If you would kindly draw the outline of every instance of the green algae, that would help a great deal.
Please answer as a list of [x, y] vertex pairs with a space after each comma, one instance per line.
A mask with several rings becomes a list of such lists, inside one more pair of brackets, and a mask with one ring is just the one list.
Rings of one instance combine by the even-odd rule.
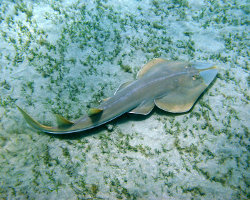
[[[193, 6], [188, 1], [152, 1], [152, 12], [141, 5], [136, 7], [136, 11], [127, 13], [104, 1], [94, 1], [92, 8], [86, 3], [76, 2], [70, 6], [64, 6], [62, 1], [51, 1], [43, 18], [58, 28], [54, 37], [53, 32], [41, 26], [42, 22], [34, 20], [37, 15], [36, 10], [31, 4], [19, 3], [13, 4], [14, 13], [7, 12], [10, 8], [6, 2], [1, 5], [0, 20], [6, 28], [0, 28], [1, 39], [14, 50], [1, 52], [2, 63], [0, 68], [19, 81], [14, 83], [8, 76], [0, 81], [1, 94], [0, 105], [4, 110], [0, 118], [5, 123], [1, 125], [1, 146], [7, 150], [1, 152], [1, 174], [6, 174], [13, 182], [6, 180], [4, 188], [0, 188], [1, 195], [23, 198], [37, 198], [37, 193], [47, 197], [53, 190], [59, 193], [66, 189], [73, 189], [72, 198], [106, 198], [128, 199], [159, 197], [162, 193], [176, 198], [180, 194], [191, 195], [196, 198], [214, 198], [213, 193], [204, 186], [185, 186], [176, 181], [183, 172], [187, 178], [195, 171], [206, 180], [209, 187], [218, 186], [222, 192], [229, 191], [228, 197], [243, 199], [247, 196], [247, 178], [241, 170], [246, 167], [246, 152], [249, 129], [243, 122], [242, 111], [236, 105], [242, 102], [244, 106], [250, 103], [246, 88], [235, 94], [230, 94], [227, 85], [231, 83], [234, 87], [245, 88], [243, 79], [249, 88], [249, 76], [240, 80], [230, 68], [248, 70], [248, 64], [244, 61], [248, 55], [246, 39], [247, 34], [246, 30], [228, 31], [227, 26], [245, 26], [247, 21], [244, 15], [238, 17], [235, 13], [227, 13], [233, 9], [247, 13], [246, 6], [233, 1], [223, 2], [215, 0], [205, 2], [201, 9], [192, 12]], [[47, 139], [51, 136], [36, 133], [23, 124], [15, 113], [15, 103], [21, 103], [30, 108], [41, 104], [47, 112], [59, 113], [73, 119], [80, 117], [89, 106], [96, 105], [102, 99], [111, 95], [118, 85], [115, 80], [125, 79], [124, 74], [135, 76], [141, 65], [154, 57], [162, 56], [172, 59], [207, 60], [221, 64], [225, 63], [227, 67], [221, 71], [213, 87], [200, 99], [191, 112], [186, 114], [189, 117], [154, 113], [163, 129], [152, 129], [146, 134], [155, 133], [154, 137], [150, 138], [145, 134], [143, 140], [141, 134], [148, 130], [134, 131], [137, 126], [136, 120], [131, 133], [119, 130], [120, 124], [118, 119], [110, 129], [97, 131], [97, 135], [68, 142], [59, 138]], [[196, 34], [195, 30], [180, 30], [181, 37], [175, 36], [171, 31], [171, 23], [167, 24], [168, 16], [175, 16], [175, 22], [186, 21], [191, 12], [191, 22], [199, 22], [198, 26], [206, 30], [226, 28], [216, 36], [225, 46], [224, 50], [216, 52], [197, 48]], [[21, 80], [18, 73], [20, 65], [35, 71], [38, 78], [44, 84], [40, 84], [35, 80]], [[215, 143], [224, 135], [229, 148], [237, 148], [239, 152], [235, 151], [235, 155], [231, 154], [220, 155], [214, 148], [224, 147], [219, 143]], [[5, 169], [12, 163], [22, 163], [22, 159], [18, 157], [23, 152], [27, 152], [31, 155], [23, 160], [32, 162], [31, 170], [25, 165], [21, 168], [27, 170], [21, 173], [16, 167]], [[153, 142], [160, 145], [159, 149], [146, 141], [163, 134], [165, 137]], [[26, 148], [20, 152], [18, 141], [25, 135], [30, 135], [22, 143]], [[224, 170], [231, 158], [235, 160], [237, 167]], [[209, 161], [219, 161], [215, 165], [218, 169], [216, 173], [210, 169]], [[126, 30], [144, 31], [143, 38]], [[26, 180], [29, 190], [22, 180], [25, 175], [29, 176], [31, 171], [30, 182]], [[238, 184], [233, 183], [229, 177], [238, 176]], [[213, 102], [222, 102], [221, 109], [215, 108]], [[81, 71], [71, 76], [76, 66], [80, 66]], [[108, 20], [109, 30], [105, 27], [101, 18]], [[72, 48], [83, 54], [78, 55], [70, 54]], [[39, 94], [36, 90], [49, 92], [48, 96]], [[135, 191], [127, 186], [134, 183]], [[141, 188], [151, 189], [153, 195]], [[19, 124], [14, 129], [10, 128], [13, 124]], [[157, 167], [145, 168], [156, 163]], [[159, 190], [151, 186], [153, 181]], [[18, 16], [24, 16], [23, 20], [18, 20]], [[238, 128], [234, 122], [242, 123]], [[241, 100], [237, 99], [238, 94], [242, 95]], [[59, 154], [53, 154], [54, 147]], [[149, 19], [156, 16], [154, 22]], [[131, 176], [138, 179], [131, 181]], [[40, 113], [44, 118], [49, 116]], [[205, 163], [208, 167], [200, 167]], [[7, 121], [15, 123], [8, 125]], [[182, 163], [178, 165], [173, 160]], [[9, 149], [11, 144], [16, 146]], [[21, 95], [15, 93], [20, 90]], [[140, 161], [144, 165], [137, 165]], [[123, 171], [126, 165], [128, 170]], [[104, 196], [108, 192], [110, 196]], [[130, 124], [129, 120], [124, 123]], [[113, 69], [117, 70], [114, 74]]]

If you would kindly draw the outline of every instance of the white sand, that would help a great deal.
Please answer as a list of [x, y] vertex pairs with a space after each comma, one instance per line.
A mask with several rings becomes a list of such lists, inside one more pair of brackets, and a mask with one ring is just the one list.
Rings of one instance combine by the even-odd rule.
[[[27, 0], [24, 4], [17, 4], [4, 0], [0, 5], [0, 184], [0, 199], [194, 199], [247, 199], [249, 180], [248, 158], [249, 136], [249, 75], [247, 39], [248, 33], [247, 23], [249, 10], [246, 5], [246, 1], [223, 1], [216, 0], [211, 3], [199, 0], [185, 1], [164, 0], [154, 1], [118, 0], [110, 1], [89, 1], [40, 1], [36, 3]], [[53, 113], [58, 113], [70, 119], [75, 119], [83, 115], [89, 107], [97, 105], [99, 100], [111, 96], [120, 83], [133, 79], [141, 66], [154, 57], [216, 63], [220, 68], [218, 77], [189, 113], [181, 115], [172, 115], [156, 109], [148, 117], [143, 117], [127, 114], [102, 127], [79, 134], [62, 137], [57, 137], [39, 132], [30, 128], [17, 110], [15, 104], [25, 108], [38, 121], [48, 124], [54, 124], [55, 120]], [[122, 66], [130, 66], [132, 73], [125, 72]]]

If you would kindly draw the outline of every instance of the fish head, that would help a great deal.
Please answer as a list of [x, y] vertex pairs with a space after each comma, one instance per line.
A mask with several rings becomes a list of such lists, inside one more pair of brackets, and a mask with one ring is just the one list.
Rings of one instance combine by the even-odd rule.
[[216, 76], [218, 71], [216, 66], [212, 64], [206, 63], [191, 63], [185, 67], [188, 72], [186, 78], [186, 84], [189, 84], [193, 86], [194, 87], [202, 84], [203, 85], [207, 86], [206, 87], [213, 81]]
[[166, 111], [174, 113], [181, 113], [189, 111], [193, 106], [201, 94], [205, 91], [209, 84], [213, 81], [216, 76], [217, 72], [216, 66], [211, 64], [201, 63], [176, 62], [171, 64], [172, 69], [169, 67], [172, 73], [172, 77], [174, 77], [173, 81], [167, 83], [172, 86], [167, 88], [169, 89], [163, 94], [154, 100], [157, 107]]
[[198, 71], [199, 75], [203, 80], [203, 81], [207, 86], [213, 81], [216, 76], [218, 71], [216, 66], [212, 64], [206, 63], [193, 63], [192, 66]]

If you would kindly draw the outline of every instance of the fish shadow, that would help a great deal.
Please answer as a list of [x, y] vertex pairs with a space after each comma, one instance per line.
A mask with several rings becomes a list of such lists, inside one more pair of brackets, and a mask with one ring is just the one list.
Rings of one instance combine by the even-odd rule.
[[[48, 133], [44, 133], [50, 135], [50, 137], [52, 137], [64, 140], [76, 140], [91, 136], [96, 135], [99, 133], [106, 131], [109, 131], [107, 127], [109, 127], [106, 125], [120, 126], [118, 125], [124, 124], [130, 121], [135, 121], [133, 122], [140, 121], [144, 121], [144, 120], [149, 118], [153, 115], [155, 114], [163, 116], [173, 116], [185, 114], [186, 113], [177, 113], [179, 114], [171, 113], [167, 112], [160, 109], [155, 106], [155, 108], [147, 115], [143, 115], [130, 113], [126, 113], [107, 123], [91, 129], [79, 132], [67, 134], [54, 134], [52, 135]], [[42, 134], [44, 134], [43, 131]]]

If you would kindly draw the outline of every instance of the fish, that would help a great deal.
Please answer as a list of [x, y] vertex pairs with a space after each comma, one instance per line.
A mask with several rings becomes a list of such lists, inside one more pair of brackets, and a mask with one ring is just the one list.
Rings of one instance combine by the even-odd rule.
[[130, 113], [142, 115], [147, 115], [152, 111], [155, 106], [167, 112], [174, 113], [186, 113], [193, 107], [197, 100], [215, 78], [218, 71], [216, 65], [208, 63], [193, 62], [168, 60], [163, 58], [155, 58], [143, 66], [140, 71], [139, 71], [135, 80], [122, 83], [113, 96], [100, 103], [100, 105], [94, 108], [90, 108], [84, 116], [74, 121], [70, 121], [59, 115], [56, 115], [57, 122], [57, 126], [46, 126], [33, 119], [28, 113], [18, 106], [17, 107], [29, 125], [34, 128], [47, 133], [54, 134], [67, 134], [85, 131], [96, 127], [106, 123], [126, 113]]

